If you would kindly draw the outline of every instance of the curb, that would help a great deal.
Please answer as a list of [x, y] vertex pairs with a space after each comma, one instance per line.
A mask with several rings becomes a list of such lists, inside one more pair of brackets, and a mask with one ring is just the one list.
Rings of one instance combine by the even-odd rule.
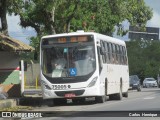
[[3, 109], [4, 108], [8, 108], [17, 106], [17, 100], [15, 99], [3, 99], [5, 100], [0, 100], [0, 110], [2, 108]]

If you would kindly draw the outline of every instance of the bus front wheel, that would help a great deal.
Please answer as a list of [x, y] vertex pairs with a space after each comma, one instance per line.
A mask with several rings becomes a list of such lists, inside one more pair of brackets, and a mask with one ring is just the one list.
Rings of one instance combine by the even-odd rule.
[[85, 102], [85, 98], [75, 98], [77, 99], [72, 99], [72, 102], [75, 104], [84, 103]]
[[59, 98], [55, 98], [54, 100], [53, 98], [53, 103], [55, 106], [58, 105], [62, 105], [67, 103], [67, 99]]
[[106, 100], [106, 96], [105, 95], [103, 96], [97, 96], [95, 97], [95, 101], [98, 103], [104, 103]]

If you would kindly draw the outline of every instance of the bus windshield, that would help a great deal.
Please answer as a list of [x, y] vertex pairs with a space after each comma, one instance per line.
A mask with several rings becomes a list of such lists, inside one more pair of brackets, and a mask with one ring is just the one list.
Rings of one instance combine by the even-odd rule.
[[84, 76], [89, 74], [95, 71], [96, 67], [95, 51], [93, 42], [89, 42], [85, 43], [80, 43], [82, 44], [76, 43], [67, 43], [62, 45], [62, 44], [51, 45], [51, 46], [42, 48], [42, 72], [47, 76], [52, 78], [63, 77], [69, 77], [80, 76]]

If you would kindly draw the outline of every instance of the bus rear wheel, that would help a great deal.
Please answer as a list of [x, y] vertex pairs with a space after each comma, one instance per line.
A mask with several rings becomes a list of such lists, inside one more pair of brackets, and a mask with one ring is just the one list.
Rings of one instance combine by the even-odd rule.
[[128, 91], [124, 93], [123, 96], [124, 97], [128, 98]]

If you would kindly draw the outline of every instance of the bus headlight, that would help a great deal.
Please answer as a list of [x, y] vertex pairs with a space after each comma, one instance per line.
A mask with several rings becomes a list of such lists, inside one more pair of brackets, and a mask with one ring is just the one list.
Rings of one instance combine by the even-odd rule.
[[95, 77], [89, 84], [87, 87], [90, 87], [94, 86], [96, 82], [98, 77]]
[[48, 83], [45, 83], [42, 79], [41, 82], [41, 86], [42, 84], [44, 88], [50, 90], [52, 89], [46, 84]]

